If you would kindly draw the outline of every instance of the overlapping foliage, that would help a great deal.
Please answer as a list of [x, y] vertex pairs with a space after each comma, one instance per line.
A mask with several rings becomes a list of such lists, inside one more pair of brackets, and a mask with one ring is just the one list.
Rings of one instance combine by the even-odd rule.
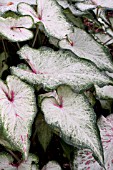
[[[32, 1], [20, 0], [10, 2], [6, 0], [3, 2], [0, 0], [0, 36], [3, 47], [5, 59], [2, 59], [3, 54], [0, 55], [1, 68], [0, 73], [1, 77], [0, 84], [0, 144], [4, 146], [9, 153], [16, 159], [16, 167], [13, 159], [8, 153], [0, 153], [0, 168], [5, 169], [10, 169], [14, 170], [18, 169], [22, 170], [24, 165], [24, 170], [38, 170], [37, 160], [38, 152], [35, 156], [30, 154], [32, 142], [37, 136], [39, 141], [45, 152], [55, 133], [63, 140], [65, 144], [61, 141], [62, 148], [70, 159], [71, 169], [76, 170], [91, 170], [95, 169], [97, 170], [106, 169], [112, 170], [113, 154], [109, 152], [113, 146], [112, 130], [113, 125], [111, 108], [110, 104], [110, 116], [104, 117], [98, 117], [94, 109], [96, 101], [100, 102], [102, 106], [102, 101], [112, 103], [113, 99], [113, 61], [109, 45], [113, 46], [113, 16], [108, 13], [113, 14], [113, 4], [112, 0], [107, 1], [95, 0], [73, 0], [69, 1], [55, 0], [40, 0]], [[19, 60], [18, 65], [13, 63], [9, 69], [6, 60], [12, 58], [11, 53], [7, 48], [4, 42], [18, 46], [19, 50], [14, 50], [15, 57]], [[50, 162], [41, 169], [61, 169], [60, 165], [55, 162]], [[74, 154], [74, 160], [70, 157], [64, 146], [72, 146], [73, 150], [68, 152]], [[22, 160], [19, 159], [15, 151], [19, 151], [22, 155]], [[7, 76], [3, 82], [3, 74], [7, 69]], [[1, 65], [4, 60], [5, 64]], [[32, 130], [34, 126], [34, 131]]]

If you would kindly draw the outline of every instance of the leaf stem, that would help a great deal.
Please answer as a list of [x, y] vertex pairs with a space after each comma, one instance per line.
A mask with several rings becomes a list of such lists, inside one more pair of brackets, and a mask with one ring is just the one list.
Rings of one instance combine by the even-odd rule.
[[2, 40], [3, 47], [5, 54], [5, 58], [9, 57], [7, 55], [7, 53], [5, 45], [3, 38]]
[[7, 149], [8, 152], [19, 162], [20, 162], [20, 160], [11, 150]]
[[34, 47], [37, 37], [39, 30], [39, 28], [37, 26], [35, 35], [32, 45], [32, 47]]
[[17, 45], [20, 51], [20, 45], [17, 41]]

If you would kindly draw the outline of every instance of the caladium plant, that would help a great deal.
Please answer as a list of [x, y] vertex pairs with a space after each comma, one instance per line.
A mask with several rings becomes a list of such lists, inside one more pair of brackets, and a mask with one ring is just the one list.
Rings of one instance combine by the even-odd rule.
[[[14, 0], [10, 1], [6, 0], [0, 1], [0, 67], [0, 143], [4, 148], [0, 147], [0, 169], [13, 170], [40, 170], [50, 169], [89, 170], [112, 170], [113, 155], [112, 152], [112, 140], [113, 118], [112, 114], [113, 92], [113, 53], [112, 49], [113, 41], [113, 2], [105, 0], [52, 0]], [[72, 167], [72, 154], [77, 153], [73, 163], [75, 166]], [[39, 156], [39, 169], [38, 166], [38, 161], [34, 154]], [[106, 118], [101, 115], [106, 115]], [[69, 152], [65, 150], [68, 148]], [[6, 153], [1, 152], [5, 150]]]

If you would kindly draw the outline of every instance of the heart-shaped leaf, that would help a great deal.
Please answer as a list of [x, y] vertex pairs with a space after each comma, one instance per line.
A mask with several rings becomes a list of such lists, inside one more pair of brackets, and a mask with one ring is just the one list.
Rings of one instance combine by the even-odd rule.
[[[13, 164], [14, 159], [13, 161], [13, 159], [9, 154], [5, 153], [0, 153], [0, 170], [39, 170], [38, 167], [37, 162], [38, 164], [38, 159], [35, 155], [31, 154], [29, 154], [29, 156], [27, 160], [22, 162], [20, 165], [17, 165]], [[34, 165], [31, 163], [35, 163]]]
[[[59, 42], [59, 46], [64, 49], [69, 49], [78, 56], [78, 57], [83, 58], [90, 60], [96, 64], [97, 66], [98, 67], [103, 70], [104, 69], [108, 70], [113, 71], [113, 64], [111, 59], [110, 56], [108, 49], [105, 47], [96, 42], [90, 35], [83, 30], [79, 28], [74, 28], [74, 33], [72, 33], [69, 35], [68, 35], [67, 39], [64, 39]], [[87, 44], [86, 42], [87, 40]]]
[[9, 140], [16, 148], [22, 152], [26, 159], [29, 149], [29, 139], [31, 132], [31, 128], [34, 117], [36, 113], [36, 105], [34, 93], [33, 89], [29, 86], [16, 77], [14, 76], [8, 76], [7, 81], [6, 79], [7, 85], [5, 85], [1, 80], [0, 83], [0, 109], [1, 107], [0, 114], [0, 118], [2, 122], [3, 126], [4, 135], [6, 136], [7, 140]]
[[26, 80], [31, 83], [36, 84], [43, 85], [45, 89], [46, 88], [53, 89], [62, 84], [67, 84], [71, 86], [74, 90], [79, 91], [86, 89], [90, 87], [94, 84], [101, 85], [111, 83], [113, 82], [110, 79], [97, 69], [95, 65], [94, 66], [91, 62], [81, 59], [77, 58], [74, 54], [69, 51], [61, 51], [63, 50], [55, 51], [46, 47], [42, 47], [38, 50], [30, 48], [31, 47], [25, 46], [23, 47], [22, 47], [18, 53], [22, 58], [26, 60], [31, 68], [32, 72], [32, 73], [16, 67], [11, 67], [12, 74], [14, 74], [18, 76], [22, 79]]
[[57, 129], [59, 132], [60, 137], [61, 137], [68, 143], [74, 146], [75, 147], [90, 148], [94, 154], [95, 157], [103, 164], [102, 150], [99, 135], [98, 129], [96, 123], [96, 117], [94, 112], [87, 100], [87, 98], [82, 94], [78, 94], [73, 92], [69, 87], [65, 86], [59, 86], [57, 90], [58, 98], [59, 96], [59, 101], [52, 97], [43, 99], [41, 106], [42, 111], [43, 111], [46, 122], [54, 129]]
[[29, 15], [33, 18], [35, 23], [42, 22], [44, 26], [48, 35], [52, 36], [58, 39], [60, 39], [64, 38], [66, 34], [68, 34], [72, 32], [72, 29], [71, 24], [66, 21], [66, 19], [65, 15], [63, 15], [61, 8], [56, 2], [55, 0], [37, 0], [37, 11], [38, 13], [29, 5], [25, 3], [20, 3], [18, 6], [18, 10], [21, 14], [25, 15]]
[[[102, 141], [104, 152], [105, 164], [106, 170], [112, 170], [113, 168], [113, 154], [112, 150], [113, 146], [113, 114], [110, 115], [106, 118], [105, 119], [102, 115], [98, 122], [98, 124], [100, 131]], [[92, 154], [89, 150], [85, 149], [86, 150], [82, 150], [78, 151], [77, 156], [75, 156], [75, 158], [74, 163], [77, 169], [81, 169], [82, 170], [86, 169], [91, 170], [89, 169], [94, 170], [105, 170], [105, 169], [101, 167], [98, 163], [99, 162], [96, 162], [92, 156]]]
[[112, 86], [108, 85], [110, 86], [105, 86], [101, 88], [99, 86], [95, 85], [96, 94], [99, 98], [100, 99], [113, 99], [113, 86]]
[[12, 11], [17, 12], [17, 5], [21, 2], [25, 2], [29, 4], [36, 5], [36, 0], [10, 0], [12, 1], [8, 0], [0, 0], [0, 14], [2, 14], [7, 11], [11, 10]]
[[31, 17], [29, 16], [22, 16], [24, 17], [14, 18], [9, 17], [5, 19], [5, 18], [0, 17], [0, 34], [7, 39], [14, 42], [21, 41], [25, 41], [30, 39], [33, 38], [33, 33], [29, 30], [27, 30], [33, 26], [33, 21]]

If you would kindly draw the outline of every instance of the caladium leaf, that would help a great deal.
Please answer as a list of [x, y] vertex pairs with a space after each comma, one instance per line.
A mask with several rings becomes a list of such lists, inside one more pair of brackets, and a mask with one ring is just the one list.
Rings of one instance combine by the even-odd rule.
[[43, 99], [41, 106], [42, 111], [43, 111], [46, 122], [54, 129], [57, 129], [59, 132], [60, 137], [61, 137], [68, 143], [74, 146], [75, 147], [90, 148], [94, 154], [103, 165], [102, 149], [98, 130], [96, 123], [96, 117], [94, 112], [87, 100], [87, 98], [82, 94], [74, 93], [69, 87], [65, 86], [61, 86], [57, 88], [57, 93], [60, 101], [58, 101], [54, 98], [52, 97]]
[[57, 162], [53, 161], [49, 161], [42, 169], [43, 170], [62, 170], [60, 166]]
[[0, 34], [7, 39], [14, 42], [23, 41], [29, 40], [29, 39], [33, 38], [33, 33], [29, 30], [27, 30], [33, 26], [33, 21], [31, 17], [29, 16], [22, 16], [24, 17], [14, 18], [9, 17], [5, 19], [6, 18], [0, 17]]
[[[74, 28], [74, 33], [72, 33], [69, 35], [68, 35], [67, 39], [64, 39], [59, 42], [59, 46], [64, 49], [69, 49], [78, 56], [78, 57], [83, 58], [90, 60], [96, 64], [97, 66], [98, 67], [103, 70], [103, 69], [113, 71], [113, 65], [112, 61], [110, 57], [109, 51], [104, 47], [98, 43], [87, 33], [83, 30], [79, 28]], [[107, 51], [109, 52], [105, 52], [105, 50]], [[87, 44], [86, 42], [87, 39]]]
[[2, 14], [7, 11], [11, 10], [12, 11], [17, 12], [17, 5], [21, 2], [25, 2], [29, 4], [36, 5], [36, 0], [10, 0], [12, 1], [8, 0], [3, 0], [5, 1], [0, 0], [0, 14]]
[[[17, 165], [13, 164], [14, 159], [13, 161], [13, 159], [9, 154], [5, 153], [0, 153], [0, 169], [2, 170], [39, 170], [38, 167], [37, 162], [38, 164], [38, 158], [34, 155], [33, 154], [29, 154], [29, 156], [27, 160], [22, 162], [20, 165]], [[34, 169], [33, 169], [34, 165], [33, 167], [32, 163], [36, 163], [34, 164], [36, 165]]]
[[[25, 3], [20, 3], [18, 6], [18, 10], [21, 14], [25, 15], [29, 15], [33, 18], [35, 23], [41, 22], [44, 26], [48, 35], [52, 36], [58, 39], [60, 39], [64, 38], [66, 34], [68, 34], [73, 31], [72, 30], [71, 24], [66, 21], [66, 19], [65, 15], [63, 15], [61, 8], [56, 2], [57, 1], [51, 0], [37, 0], [37, 12], [39, 13], [36, 13], [34, 9], [29, 5]], [[57, 24], [57, 29], [56, 27]]]
[[110, 86], [105, 86], [101, 88], [99, 86], [95, 85], [96, 94], [99, 98], [100, 99], [113, 99], [113, 86], [112, 86], [108, 85]]
[[31, 132], [31, 128], [34, 117], [36, 113], [36, 105], [34, 93], [33, 89], [29, 86], [16, 77], [14, 76], [8, 76], [6, 81], [7, 83], [7, 85], [5, 85], [1, 80], [0, 83], [0, 116], [3, 126], [3, 131], [7, 140], [9, 140], [18, 150], [22, 152], [24, 157], [27, 158], [28, 153], [29, 149], [29, 139]]
[[[113, 168], [113, 151], [112, 153], [113, 143], [113, 114], [110, 115], [106, 118], [105, 119], [102, 115], [98, 122], [98, 124], [100, 131], [103, 147], [104, 151], [105, 165], [106, 170], [112, 170]], [[105, 169], [101, 167], [98, 163], [99, 162], [96, 162], [92, 156], [92, 153], [88, 150], [84, 149], [86, 150], [79, 150], [78, 153], [77, 158], [75, 155], [75, 165], [76, 165], [78, 169], [83, 170], [87, 169], [96, 170], [103, 170]]]
[[42, 47], [38, 50], [30, 48], [31, 47], [25, 46], [23, 47], [22, 47], [18, 53], [22, 58], [26, 60], [31, 68], [32, 72], [32, 73], [29, 72], [24, 70], [17, 67], [11, 67], [12, 74], [14, 74], [27, 81], [30, 83], [34, 84], [43, 85], [44, 88], [54, 89], [55, 88], [59, 85], [63, 84], [67, 84], [71, 86], [74, 90], [79, 91], [86, 89], [90, 87], [94, 84], [100, 85], [104, 84], [113, 83], [110, 79], [97, 69], [95, 65], [94, 65], [88, 61], [81, 59], [77, 58], [74, 54], [69, 51], [61, 51], [63, 50], [55, 51], [46, 47]]

